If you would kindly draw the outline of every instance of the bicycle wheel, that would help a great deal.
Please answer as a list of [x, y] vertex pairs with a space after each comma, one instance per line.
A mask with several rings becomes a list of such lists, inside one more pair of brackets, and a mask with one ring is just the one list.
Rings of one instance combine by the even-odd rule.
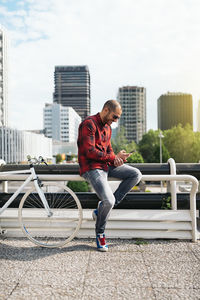
[[60, 247], [71, 241], [77, 233], [81, 225], [82, 219], [82, 208], [79, 200], [72, 190], [65, 186], [52, 183], [44, 183], [42, 188], [53, 216], [48, 216], [43, 204], [35, 188], [28, 191], [23, 197], [19, 206], [19, 219], [22, 230], [27, 237], [34, 243], [40, 246], [47, 247]]

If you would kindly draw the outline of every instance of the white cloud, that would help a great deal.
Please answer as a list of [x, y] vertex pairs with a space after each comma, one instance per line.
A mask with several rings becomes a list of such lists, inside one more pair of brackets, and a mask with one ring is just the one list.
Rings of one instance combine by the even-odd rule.
[[[200, 2], [196, 0], [139, 0], [83, 0], [61, 0], [57, 1], [49, 0], [28, 0], [11, 12], [1, 4], [0, 12], [6, 19], [3, 24], [9, 28], [12, 45], [10, 52], [10, 92], [12, 115], [12, 124], [20, 128], [42, 128], [42, 108], [45, 102], [52, 101], [53, 85], [53, 74], [55, 65], [88, 64], [91, 73], [92, 95], [92, 112], [96, 112], [108, 98], [116, 98], [118, 87], [125, 85], [139, 85], [147, 87], [147, 102], [148, 128], [156, 128], [156, 103], [159, 96], [167, 91], [179, 91], [192, 93], [195, 100], [200, 98], [199, 82], [198, 81], [200, 65], [198, 58], [200, 47], [199, 35], [200, 27], [198, 12], [200, 8]], [[20, 121], [23, 116], [24, 124]]]

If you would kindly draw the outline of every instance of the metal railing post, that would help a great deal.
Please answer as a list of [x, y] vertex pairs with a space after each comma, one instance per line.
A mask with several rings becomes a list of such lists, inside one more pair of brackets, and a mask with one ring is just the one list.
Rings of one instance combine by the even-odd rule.
[[[2, 191], [6, 193], [8, 192], [8, 182], [7, 181], [3, 181], [2, 184]], [[6, 165], [6, 162], [4, 160], [0, 159], [0, 166], [5, 165]]]
[[[177, 210], [177, 200], [176, 185], [176, 181], [170, 181], [170, 185], [171, 199], [172, 210]], [[170, 168], [170, 174], [172, 175], [176, 175], [176, 166], [175, 162], [173, 158], [169, 158], [171, 159], [168, 159], [168, 161]]]
[[4, 193], [8, 193], [8, 181], [3, 181], [2, 186], [2, 190]]

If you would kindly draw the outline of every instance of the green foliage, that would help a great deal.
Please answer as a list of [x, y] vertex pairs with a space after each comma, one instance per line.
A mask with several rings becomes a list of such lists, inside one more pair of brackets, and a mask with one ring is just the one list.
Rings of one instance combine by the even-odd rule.
[[118, 129], [117, 134], [115, 138], [111, 140], [112, 147], [114, 152], [117, 153], [123, 149], [125, 149], [128, 143], [128, 142], [125, 136], [125, 129], [122, 127]]
[[174, 158], [176, 162], [183, 163], [194, 163], [199, 162], [200, 158], [200, 133], [198, 132], [193, 132], [191, 125], [187, 124], [184, 128], [180, 123], [179, 125], [170, 129], [165, 131], [164, 133], [165, 137], [165, 144], [170, 154], [170, 156]]
[[62, 158], [61, 154], [57, 154], [56, 157], [56, 163], [58, 163], [62, 162]]
[[162, 204], [161, 209], [166, 209], [164, 210], [171, 209], [171, 196], [166, 197], [168, 198], [164, 197], [162, 199]]
[[144, 163], [143, 157], [142, 157], [140, 153], [136, 152], [134, 152], [131, 156], [127, 158], [127, 162], [130, 163]]
[[126, 150], [127, 154], [128, 153], [134, 150], [137, 150], [137, 146], [135, 142], [133, 141], [129, 143], [125, 146], [124, 147], [123, 149]]
[[67, 184], [67, 185], [72, 191], [77, 192], [89, 192], [90, 188], [89, 190], [89, 184], [85, 181], [69, 181]]
[[66, 155], [66, 161], [71, 161], [77, 156], [74, 154], [70, 154], [72, 155]]
[[[123, 127], [122, 127], [115, 138], [111, 141], [114, 152], [117, 153], [121, 151], [121, 150], [125, 150], [128, 153], [134, 150], [137, 150], [137, 146], [135, 142], [133, 141], [129, 143], [128, 142], [125, 136], [125, 131]], [[132, 163], [142, 163], [144, 162], [143, 158], [140, 153], [136, 152], [134, 152], [127, 160], [127, 162]]]
[[[161, 146], [162, 148], [162, 162], [166, 163], [167, 161], [170, 157], [169, 153], [166, 147], [163, 143], [163, 141]], [[155, 161], [153, 162], [157, 163], [160, 163], [160, 145], [155, 145], [154, 150], [154, 155]]]
[[[160, 161], [160, 143], [159, 132], [161, 131], [157, 130], [155, 131], [151, 129], [147, 133], [143, 135], [142, 139], [139, 143], [139, 151], [141, 154], [144, 160], [144, 162], [151, 163], [161, 162]], [[162, 138], [162, 162], [167, 162], [167, 161], [170, 157], [169, 153], [166, 147], [165, 146], [165, 138], [166, 137]]]

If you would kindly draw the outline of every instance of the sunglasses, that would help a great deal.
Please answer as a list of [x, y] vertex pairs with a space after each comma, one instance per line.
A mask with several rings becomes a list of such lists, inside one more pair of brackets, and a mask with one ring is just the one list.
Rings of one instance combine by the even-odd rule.
[[119, 116], [115, 115], [111, 116], [114, 117], [112, 118], [116, 120], [120, 118]]

